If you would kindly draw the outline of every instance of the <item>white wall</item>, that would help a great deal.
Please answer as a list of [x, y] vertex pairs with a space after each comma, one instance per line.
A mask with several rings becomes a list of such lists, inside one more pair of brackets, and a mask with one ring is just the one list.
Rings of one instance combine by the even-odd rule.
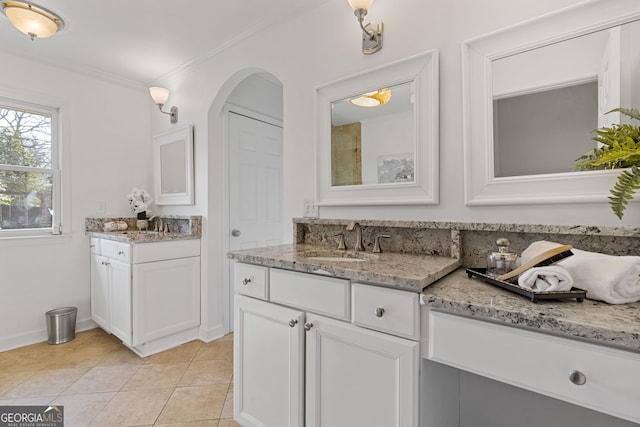
[[90, 319], [89, 256], [88, 239], [84, 234], [84, 218], [88, 216], [118, 215], [131, 216], [126, 196], [134, 186], [151, 189], [150, 101], [145, 88], [100, 80], [9, 55], [0, 53], [0, 95], [29, 100], [61, 107], [62, 142], [65, 152], [62, 168], [65, 176], [64, 201], [67, 208], [64, 212], [65, 222], [62, 236], [22, 239], [0, 239], [0, 350], [46, 339], [45, 312], [56, 307], [78, 306], [78, 329], [94, 326]]

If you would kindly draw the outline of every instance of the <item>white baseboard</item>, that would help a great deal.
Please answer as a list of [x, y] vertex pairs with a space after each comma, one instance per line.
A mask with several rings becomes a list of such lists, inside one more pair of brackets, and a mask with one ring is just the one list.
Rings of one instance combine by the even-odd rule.
[[199, 334], [199, 339], [207, 343], [220, 338], [225, 335], [224, 325], [218, 325], [214, 327], [207, 329], [200, 327]]
[[[40, 329], [21, 333], [7, 337], [0, 338], [0, 352], [10, 350], [29, 345], [42, 342], [47, 341], [48, 337], [46, 324]], [[77, 321], [76, 322], [76, 332], [84, 331], [95, 328], [98, 326], [94, 321], [89, 318]]]

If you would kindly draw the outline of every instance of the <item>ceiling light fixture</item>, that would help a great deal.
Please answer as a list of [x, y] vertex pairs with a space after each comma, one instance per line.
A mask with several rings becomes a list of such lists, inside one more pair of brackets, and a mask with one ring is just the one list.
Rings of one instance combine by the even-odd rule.
[[363, 24], [363, 18], [367, 15], [369, 7], [374, 0], [347, 0], [354, 11], [355, 16], [356, 16], [363, 31], [362, 36], [362, 52], [365, 54], [372, 54], [380, 50], [382, 47], [383, 22], [375, 23]]
[[149, 90], [151, 97], [162, 113], [170, 115], [170, 122], [176, 124], [178, 119], [178, 109], [175, 105], [170, 108], [170, 112], [163, 111], [163, 107], [167, 100], [169, 96], [169, 90], [165, 88], [161, 87], [150, 87]]
[[61, 18], [50, 10], [26, 1], [2, 1], [0, 4], [3, 12], [14, 27], [23, 33], [29, 35], [32, 41], [38, 38], [46, 38], [51, 36], [64, 28], [65, 24]]
[[390, 100], [391, 96], [391, 90], [387, 88], [383, 88], [375, 91], [363, 94], [358, 97], [348, 100], [352, 104], [361, 107], [376, 107], [381, 106], [385, 104]]

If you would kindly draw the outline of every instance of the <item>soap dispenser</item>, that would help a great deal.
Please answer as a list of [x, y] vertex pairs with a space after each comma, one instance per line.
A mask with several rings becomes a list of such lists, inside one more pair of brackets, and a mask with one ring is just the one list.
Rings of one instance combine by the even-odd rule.
[[498, 238], [496, 242], [498, 249], [497, 251], [490, 252], [487, 256], [487, 269], [486, 274], [492, 277], [496, 277], [509, 272], [518, 267], [519, 259], [517, 255], [509, 251], [510, 243], [509, 239], [502, 237], [503, 238]]

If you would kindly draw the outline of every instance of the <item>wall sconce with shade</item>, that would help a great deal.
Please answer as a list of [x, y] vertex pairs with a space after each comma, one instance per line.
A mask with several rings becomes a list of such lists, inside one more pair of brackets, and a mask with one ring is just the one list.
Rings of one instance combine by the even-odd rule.
[[176, 106], [172, 106], [169, 112], [167, 112], [162, 109], [167, 100], [169, 96], [169, 90], [165, 88], [161, 87], [150, 87], [149, 90], [151, 97], [162, 113], [170, 115], [170, 122], [174, 124], [177, 123], [178, 117], [178, 109]]
[[383, 22], [375, 23], [371, 23], [364, 25], [363, 21], [373, 0], [347, 0], [354, 11], [355, 16], [356, 16], [363, 31], [362, 38], [362, 52], [365, 54], [372, 54], [380, 50], [382, 47]]
[[17, 29], [30, 37], [32, 41], [38, 38], [46, 38], [51, 36], [64, 28], [65, 24], [61, 17], [47, 9], [27, 1], [2, 1], [0, 4], [2, 11], [6, 16], [11, 24]]

